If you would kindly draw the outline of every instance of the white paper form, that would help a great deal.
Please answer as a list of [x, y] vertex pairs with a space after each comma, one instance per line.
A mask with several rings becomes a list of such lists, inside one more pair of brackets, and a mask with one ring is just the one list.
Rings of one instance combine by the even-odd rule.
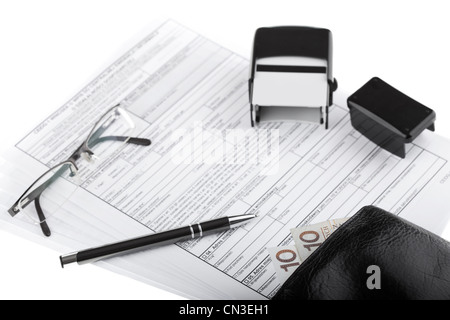
[[[100, 264], [144, 281], [168, 286], [190, 297], [201, 298], [271, 298], [279, 287], [266, 248], [291, 244], [290, 229], [298, 226], [351, 215], [364, 205], [374, 204], [419, 224], [439, 234], [450, 213], [449, 195], [450, 181], [450, 142], [425, 132], [415, 143], [409, 144], [406, 159], [400, 159], [376, 146], [351, 127], [344, 94], [338, 92], [330, 112], [330, 128], [304, 123], [268, 123], [260, 126], [258, 135], [250, 126], [248, 95], [248, 61], [172, 21], [167, 21], [127, 52], [86, 87], [19, 142], [9, 160], [13, 163], [24, 163], [31, 180], [45, 169], [68, 157], [83, 139], [97, 118], [107, 109], [121, 101], [139, 127], [135, 136], [151, 138], [151, 147], [127, 146], [119, 155], [97, 170], [91, 170], [87, 164], [79, 163], [84, 182], [55, 227], [55, 241], [61, 240], [68, 249], [77, 250], [115, 240], [228, 215], [256, 213], [260, 216], [245, 226], [205, 238], [105, 261]], [[10, 193], [20, 195], [28, 185], [19, 181]], [[101, 232], [89, 237], [73, 230], [88, 230], [83, 233]], [[1, 220], [15, 223], [5, 212]], [[77, 224], [70, 226], [64, 224], [77, 218]], [[272, 153], [268, 159], [263, 156], [269, 149]], [[90, 228], [84, 229], [82, 224], [91, 224]]]

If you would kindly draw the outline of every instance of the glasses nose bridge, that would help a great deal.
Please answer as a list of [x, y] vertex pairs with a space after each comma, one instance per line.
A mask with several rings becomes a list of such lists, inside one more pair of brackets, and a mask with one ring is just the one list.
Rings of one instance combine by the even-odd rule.
[[[91, 160], [94, 155], [94, 152], [89, 148], [87, 144], [87, 140], [85, 141], [84, 141], [70, 157], [68, 161], [72, 163], [73, 167], [78, 171], [79, 169], [76, 163], [80, 158], [83, 158], [88, 161], [92, 161]], [[71, 166], [71, 170], [72, 174], [74, 173]]]

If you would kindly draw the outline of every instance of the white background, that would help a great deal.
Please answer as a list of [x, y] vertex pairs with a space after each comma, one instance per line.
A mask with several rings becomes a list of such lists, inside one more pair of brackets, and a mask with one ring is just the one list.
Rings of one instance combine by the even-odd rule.
[[[437, 112], [436, 132], [450, 139], [449, 85], [450, 65], [450, 25], [448, 1], [403, 1], [397, 0], [379, 1], [266, 1], [262, 0], [190, 1], [85, 0], [69, 1], [26, 1], [0, 1], [0, 129], [2, 150], [13, 144], [51, 112], [59, 107], [96, 75], [145, 31], [147, 26], [156, 19], [171, 18], [246, 58], [250, 57], [254, 31], [260, 26], [301, 25], [329, 28], [332, 32], [334, 43], [334, 75], [338, 81], [340, 90], [350, 93], [355, 91], [372, 77], [377, 76]], [[59, 253], [39, 246], [0, 229], [0, 299], [177, 299], [181, 297], [91, 265], [61, 269], [58, 259]], [[449, 229], [444, 238], [450, 239]]]

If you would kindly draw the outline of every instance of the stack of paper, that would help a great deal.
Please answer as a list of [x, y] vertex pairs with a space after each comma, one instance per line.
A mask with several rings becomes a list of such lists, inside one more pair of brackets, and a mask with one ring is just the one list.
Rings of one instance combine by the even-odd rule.
[[[257, 213], [259, 217], [245, 226], [195, 240], [101, 261], [98, 265], [190, 298], [211, 299], [263, 299], [272, 297], [280, 286], [266, 248], [292, 244], [290, 229], [312, 223], [351, 216], [362, 206], [372, 204], [399, 215], [439, 234], [448, 220], [450, 183], [443, 179], [450, 170], [450, 142], [427, 131], [409, 146], [406, 159], [400, 159], [376, 146], [351, 128], [344, 95], [338, 91], [330, 115], [330, 129], [307, 123], [267, 123], [257, 129], [251, 128], [248, 97], [248, 61], [172, 21], [168, 20], [131, 48], [76, 95], [23, 137], [3, 158], [0, 183], [1, 224], [6, 228], [17, 228], [25, 236], [57, 250], [62, 254], [227, 215]], [[130, 113], [138, 129], [136, 136], [152, 139], [150, 147], [128, 145], [106, 165], [92, 170], [86, 161], [79, 160], [83, 183], [49, 222], [53, 236], [45, 238], [39, 227], [17, 217], [12, 218], [6, 211], [38, 176], [53, 165], [69, 156], [85, 138], [94, 122], [104, 111], [119, 102]], [[430, 203], [433, 207], [433, 215], [428, 214]]]

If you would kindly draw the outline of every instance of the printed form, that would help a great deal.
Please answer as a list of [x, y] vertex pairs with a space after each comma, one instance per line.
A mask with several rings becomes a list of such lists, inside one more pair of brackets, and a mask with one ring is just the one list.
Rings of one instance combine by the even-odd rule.
[[[426, 131], [414, 143], [408, 144], [406, 159], [401, 159], [380, 148], [352, 128], [344, 94], [337, 91], [334, 104], [330, 110], [330, 129], [315, 124], [272, 122], [251, 129], [248, 96], [249, 61], [172, 21], [167, 21], [130, 49], [82, 90], [19, 142], [9, 161], [27, 163], [29, 179], [14, 182], [18, 193], [28, 187], [24, 181], [29, 182], [45, 169], [67, 158], [84, 138], [97, 118], [105, 111], [118, 102], [130, 113], [137, 125], [136, 136], [152, 139], [151, 147], [128, 145], [106, 165], [92, 170], [86, 162], [80, 164], [82, 185], [67, 205], [66, 213], [61, 215], [52, 241], [65, 243], [64, 249], [73, 251], [115, 240], [120, 240], [228, 215], [255, 213], [259, 216], [246, 225], [215, 235], [99, 262], [103, 266], [189, 297], [207, 299], [258, 299], [271, 298], [280, 286], [266, 248], [293, 244], [289, 230], [299, 226], [350, 216], [366, 205], [378, 206], [439, 234], [450, 216], [448, 197], [450, 186], [450, 142]], [[4, 214], [1, 219], [14, 225], [14, 220]], [[31, 232], [40, 233], [38, 227]]]

